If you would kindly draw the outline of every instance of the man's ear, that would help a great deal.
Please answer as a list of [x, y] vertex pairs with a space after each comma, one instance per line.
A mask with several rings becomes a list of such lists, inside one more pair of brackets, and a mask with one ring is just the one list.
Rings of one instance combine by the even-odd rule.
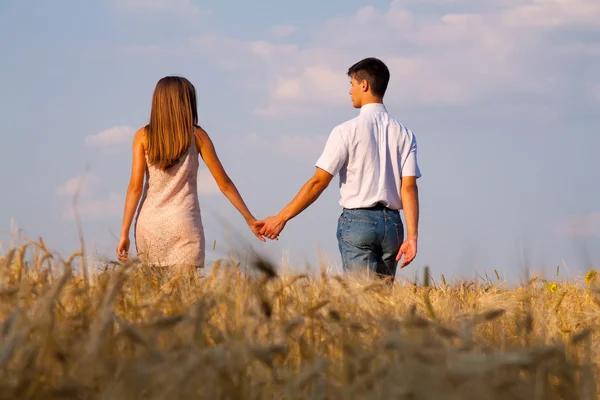
[[369, 84], [364, 78], [361, 82], [361, 88], [363, 92], [368, 92], [369, 90]]

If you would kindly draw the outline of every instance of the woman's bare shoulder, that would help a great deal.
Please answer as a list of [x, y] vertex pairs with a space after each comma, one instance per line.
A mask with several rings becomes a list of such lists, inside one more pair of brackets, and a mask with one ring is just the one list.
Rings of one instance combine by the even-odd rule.
[[144, 148], [147, 148], [148, 139], [147, 134], [147, 130], [148, 126], [147, 125], [138, 129], [135, 134], [133, 139], [134, 145], [137, 143], [143, 145]]
[[208, 137], [208, 134], [201, 126], [197, 125], [195, 127], [196, 135], [202, 138], [203, 137]]
[[200, 150], [204, 143], [211, 141], [208, 135], [208, 134], [203, 128], [198, 125], [197, 124], [195, 128], [196, 146], [198, 150]]

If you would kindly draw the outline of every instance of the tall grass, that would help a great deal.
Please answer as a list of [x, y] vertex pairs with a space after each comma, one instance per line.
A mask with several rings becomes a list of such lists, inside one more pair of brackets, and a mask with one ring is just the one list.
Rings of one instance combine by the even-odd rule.
[[254, 260], [252, 270], [245, 274], [234, 260], [219, 260], [208, 276], [178, 275], [132, 263], [111, 265], [88, 281], [72, 272], [78, 253], [65, 260], [49, 252], [41, 241], [9, 250], [0, 261], [0, 399], [275, 399], [593, 399], [598, 395], [598, 298], [590, 276], [588, 288], [564, 282], [543, 282], [535, 279], [517, 288], [507, 289], [498, 281], [431, 283], [427, 274], [423, 284], [388, 283], [365, 276], [282, 273], [265, 260]]

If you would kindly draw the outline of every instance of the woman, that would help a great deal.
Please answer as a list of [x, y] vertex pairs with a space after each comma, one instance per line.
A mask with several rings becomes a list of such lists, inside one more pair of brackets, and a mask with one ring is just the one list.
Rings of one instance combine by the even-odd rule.
[[[165, 266], [192, 271], [205, 265], [205, 240], [197, 191], [198, 154], [200, 154], [221, 191], [242, 215], [253, 232], [261, 241], [265, 241], [259, 230], [257, 221], [250, 212], [233, 183], [224, 170], [209, 136], [197, 123], [196, 92], [194, 87], [186, 78], [169, 76], [159, 80], [154, 91], [149, 124], [137, 131], [133, 140], [133, 159], [132, 170], [126, 198], [120, 239], [117, 249], [118, 260], [127, 261], [130, 244], [129, 233], [136, 209], [139, 205], [134, 232], [138, 256], [144, 264], [154, 266]], [[144, 186], [144, 174], [147, 180]]]

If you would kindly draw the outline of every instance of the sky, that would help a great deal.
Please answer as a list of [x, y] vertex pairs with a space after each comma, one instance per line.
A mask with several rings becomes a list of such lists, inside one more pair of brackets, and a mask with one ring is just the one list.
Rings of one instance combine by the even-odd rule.
[[[152, 92], [158, 79], [169, 74], [190, 78], [198, 93], [199, 124], [211, 135], [223, 165], [257, 219], [273, 215], [286, 205], [314, 172], [314, 165], [332, 128], [358, 114], [349, 101], [347, 68], [362, 58], [374, 56], [386, 62], [392, 75], [384, 101], [389, 112], [415, 134], [418, 143], [420, 214], [418, 255], [411, 265], [396, 275], [411, 280], [428, 265], [434, 277], [444, 274], [447, 280], [469, 278], [497, 270], [504, 279], [520, 280], [528, 271], [552, 277], [558, 265], [563, 278], [576, 279], [600, 262], [600, 159], [596, 156], [600, 143], [600, 3], [596, 0], [379, 0], [283, 1], [163, 0], [25, 1], [9, 0], [0, 2], [0, 253], [8, 248], [15, 232], [34, 239], [42, 237], [48, 246], [64, 255], [79, 249], [78, 229], [73, 210], [74, 194], [88, 254], [114, 259], [131, 165], [131, 140], [134, 132], [148, 122]], [[335, 233], [340, 210], [337, 177], [314, 204], [287, 224], [278, 241], [259, 242], [252, 235], [239, 214], [217, 188], [202, 162], [198, 178], [209, 262], [233, 253], [242, 260], [255, 251], [290, 269], [319, 268], [320, 264], [338, 273], [341, 265]]]

